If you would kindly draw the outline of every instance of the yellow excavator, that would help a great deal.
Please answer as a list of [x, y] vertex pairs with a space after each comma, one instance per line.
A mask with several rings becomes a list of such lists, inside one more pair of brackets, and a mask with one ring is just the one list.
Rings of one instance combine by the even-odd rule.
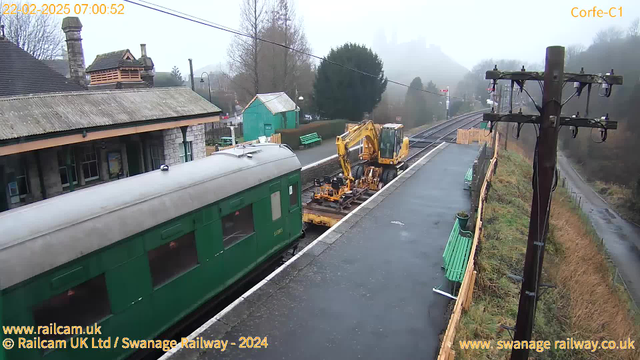
[[[398, 172], [407, 168], [404, 160], [409, 154], [409, 139], [403, 136], [403, 124], [387, 124], [380, 126], [367, 119], [336, 138], [337, 151], [343, 173], [339, 176], [334, 178], [326, 176], [322, 179], [314, 179], [315, 190], [312, 201], [305, 205], [303, 221], [322, 225], [331, 226], [349, 212], [348, 208], [362, 200], [368, 191], [376, 191], [393, 180], [397, 176]], [[349, 158], [349, 149], [362, 140], [362, 150], [358, 157], [365, 162], [352, 167]]]

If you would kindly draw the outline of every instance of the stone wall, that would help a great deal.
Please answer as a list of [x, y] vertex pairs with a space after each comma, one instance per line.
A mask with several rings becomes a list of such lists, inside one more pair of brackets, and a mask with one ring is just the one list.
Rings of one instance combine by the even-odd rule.
[[[170, 165], [178, 164], [182, 162], [180, 155], [183, 144], [183, 139], [182, 132], [180, 128], [163, 130], [165, 164]], [[193, 160], [204, 158], [206, 155], [204, 123], [197, 125], [189, 126], [187, 130], [187, 141], [191, 142]]]

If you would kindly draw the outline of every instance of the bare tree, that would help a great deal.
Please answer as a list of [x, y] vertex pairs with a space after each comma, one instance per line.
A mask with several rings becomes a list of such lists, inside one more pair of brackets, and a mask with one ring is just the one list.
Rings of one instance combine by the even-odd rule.
[[[57, 16], [38, 14], [24, 14], [20, 12], [9, 15], [2, 15], [0, 11], [0, 24], [5, 25], [5, 34], [8, 39], [19, 47], [26, 51], [36, 58], [42, 60], [53, 59], [59, 56], [64, 43], [64, 36], [59, 23]], [[23, 2], [16, 3], [17, 8], [23, 9]], [[3, 1], [0, 0], [0, 9], [3, 9]]]
[[279, 0], [274, 3], [270, 13], [270, 18], [262, 33], [262, 38], [284, 45], [280, 46], [266, 43], [261, 52], [261, 74], [272, 80], [267, 82], [271, 87], [270, 91], [285, 91], [292, 97], [296, 95], [296, 91], [310, 93], [312, 84], [305, 85], [307, 76], [312, 70], [309, 56], [304, 54], [310, 51], [301, 23], [296, 18], [295, 10], [289, 0]]
[[575, 44], [567, 47], [565, 54], [565, 64], [570, 67], [571, 67], [579, 55], [581, 53], [585, 51], [585, 47], [581, 44]]
[[593, 41], [595, 45], [597, 43], [602, 43], [609, 42], [623, 38], [623, 32], [619, 29], [615, 27], [609, 27], [609, 28], [601, 30], [597, 33]]
[[640, 36], [640, 18], [637, 18], [633, 20], [628, 29], [628, 36], [634, 37], [639, 36]]
[[265, 4], [260, 0], [244, 0], [241, 6], [241, 17], [240, 32], [251, 35], [251, 38], [240, 36], [235, 37], [228, 50], [229, 62], [229, 66], [234, 75], [242, 74], [249, 75], [251, 82], [250, 87], [243, 90], [253, 92], [254, 95], [260, 92], [260, 78], [258, 68], [258, 58], [261, 45], [258, 39], [263, 28], [266, 14], [264, 10]]

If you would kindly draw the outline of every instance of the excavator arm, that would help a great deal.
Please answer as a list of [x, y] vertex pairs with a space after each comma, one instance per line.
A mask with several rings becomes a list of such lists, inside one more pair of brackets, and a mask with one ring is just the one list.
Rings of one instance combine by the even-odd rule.
[[379, 135], [374, 123], [369, 120], [359, 124], [343, 134], [336, 137], [336, 141], [337, 151], [341, 166], [343, 171], [344, 177], [349, 183], [350, 186], [354, 180], [351, 174], [351, 166], [349, 158], [349, 148], [358, 143], [359, 141], [364, 139], [362, 159], [373, 160], [377, 159], [379, 148]]

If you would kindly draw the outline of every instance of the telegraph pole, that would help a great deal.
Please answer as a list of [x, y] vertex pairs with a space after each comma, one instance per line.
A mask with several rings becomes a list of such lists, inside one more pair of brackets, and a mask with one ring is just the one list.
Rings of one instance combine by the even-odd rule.
[[[564, 48], [559, 46], [547, 47], [545, 66], [541, 116], [537, 149], [534, 157], [533, 199], [531, 209], [529, 229], [522, 284], [518, 310], [514, 340], [519, 341], [531, 339], [535, 317], [535, 311], [542, 270], [544, 251], [549, 226], [549, 216], [556, 166], [559, 120], [562, 102], [562, 86], [564, 82]], [[513, 350], [511, 360], [528, 359], [528, 349]]]
[[[546, 239], [548, 233], [552, 194], [557, 183], [556, 172], [558, 133], [560, 126], [570, 127], [574, 138], [577, 134], [579, 126], [599, 129], [602, 142], [606, 140], [608, 130], [617, 129], [617, 121], [609, 121], [608, 115], [597, 118], [580, 117], [578, 113], [572, 117], [560, 116], [563, 104], [562, 91], [564, 83], [573, 81], [575, 92], [571, 97], [580, 95], [586, 86], [590, 97], [592, 84], [600, 85], [604, 91], [603, 96], [610, 97], [613, 85], [622, 85], [623, 80], [621, 76], [615, 76], [612, 71], [604, 74], [564, 73], [564, 48], [559, 46], [547, 47], [544, 73], [524, 71], [502, 72], [496, 68], [486, 72], [486, 78], [493, 81], [494, 99], [497, 80], [511, 80], [512, 87], [515, 83], [522, 92], [526, 81], [540, 81], [544, 83], [542, 103], [535, 105], [541, 115], [525, 115], [520, 111], [514, 115], [511, 100], [508, 114], [491, 113], [483, 115], [483, 120], [492, 122], [491, 131], [497, 122], [517, 123], [517, 136], [523, 124], [533, 124], [539, 126], [539, 133], [534, 154], [533, 196], [530, 217], [529, 231], [523, 272], [522, 283], [515, 329], [514, 340], [520, 342], [531, 341], [535, 318], [536, 307], [539, 296], [539, 289], [548, 285], [542, 285], [541, 280]], [[528, 360], [529, 349], [513, 349], [510, 360]], [[496, 111], [504, 108], [500, 101]], [[585, 115], [589, 115], [588, 100]]]

